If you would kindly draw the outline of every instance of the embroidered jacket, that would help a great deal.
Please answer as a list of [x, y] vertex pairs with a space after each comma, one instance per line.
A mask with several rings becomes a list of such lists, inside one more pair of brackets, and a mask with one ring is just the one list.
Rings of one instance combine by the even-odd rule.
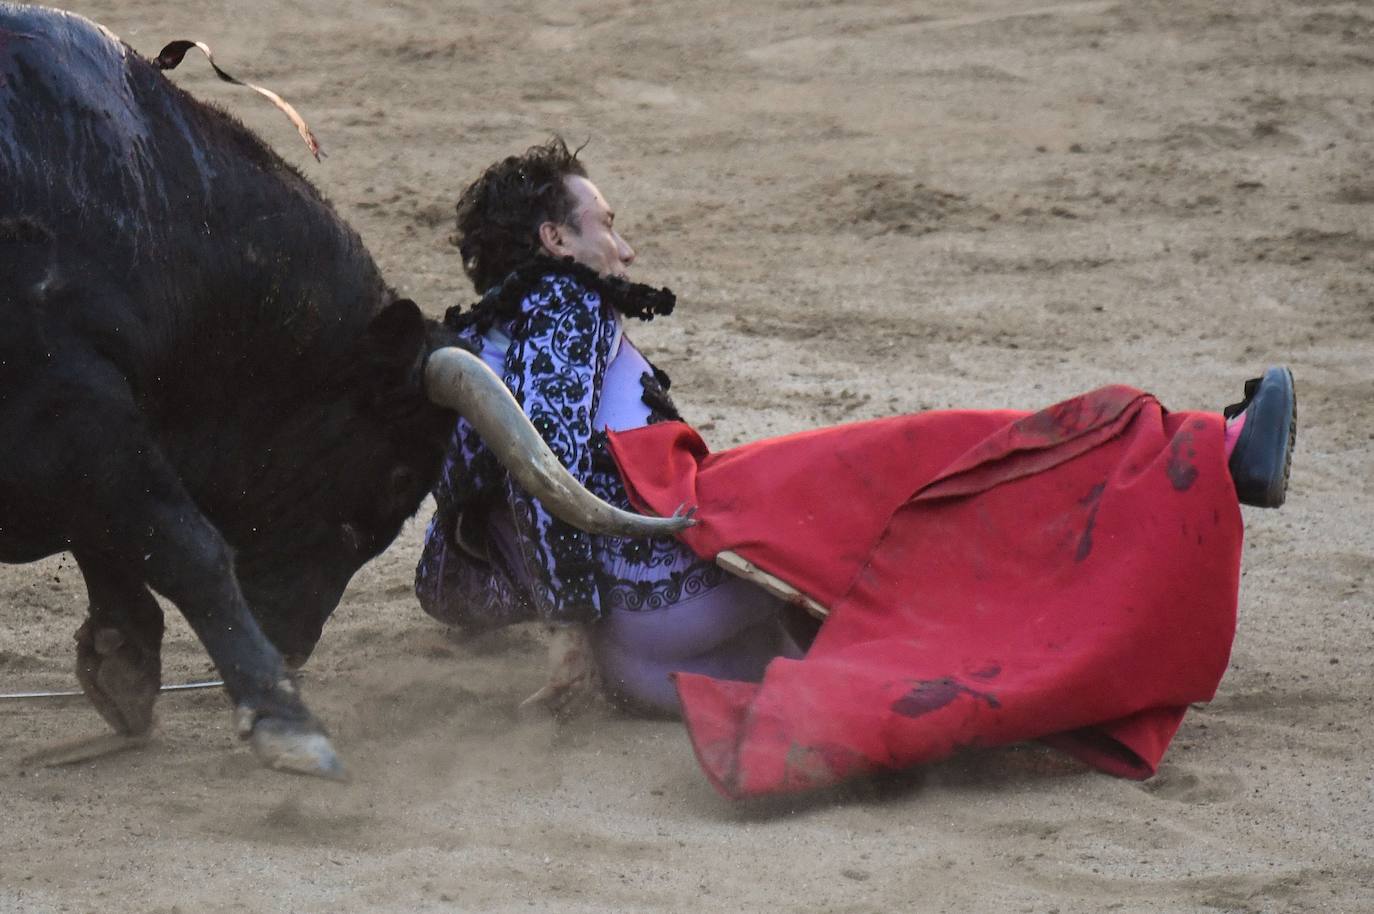
[[[698, 558], [674, 538], [632, 539], [592, 535], [552, 517], [541, 504], [512, 481], [466, 419], [458, 419], [436, 491], [437, 509], [429, 524], [415, 587], [424, 610], [446, 622], [469, 628], [488, 628], [520, 621], [593, 622], [610, 609], [658, 609], [715, 587], [724, 575], [714, 564]], [[545, 260], [515, 272], [469, 311], [451, 309], [445, 323], [479, 348], [491, 336], [509, 340], [502, 367], [503, 379], [555, 455], [586, 488], [609, 503], [630, 510], [628, 497], [606, 446], [605, 431], [593, 427], [619, 327], [617, 313], [647, 319], [672, 312], [672, 292], [602, 277], [570, 261], [554, 263]], [[679, 418], [667, 392], [668, 378], [651, 365], [640, 381], [648, 422]], [[512, 560], [492, 542], [493, 514], [504, 511], [513, 523], [520, 557]]]

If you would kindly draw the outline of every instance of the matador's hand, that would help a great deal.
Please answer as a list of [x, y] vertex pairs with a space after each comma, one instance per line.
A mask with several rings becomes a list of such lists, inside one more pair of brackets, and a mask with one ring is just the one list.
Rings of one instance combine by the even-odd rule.
[[571, 714], [585, 707], [597, 691], [598, 676], [587, 627], [580, 625], [553, 626], [549, 640], [548, 653], [549, 679], [545, 686], [520, 703], [521, 708], [534, 704], [542, 704], [556, 714]]

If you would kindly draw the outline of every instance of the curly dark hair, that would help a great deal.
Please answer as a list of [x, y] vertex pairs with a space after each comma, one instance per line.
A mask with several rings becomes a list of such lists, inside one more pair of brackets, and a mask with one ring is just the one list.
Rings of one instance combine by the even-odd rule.
[[587, 177], [585, 168], [561, 138], [556, 135], [543, 144], [532, 146], [519, 156], [510, 156], [488, 167], [481, 176], [464, 190], [456, 204], [456, 234], [453, 241], [461, 253], [464, 269], [478, 293], [485, 293], [516, 269], [540, 254], [539, 227], [545, 221], [572, 224], [575, 202], [563, 181], [568, 176]]

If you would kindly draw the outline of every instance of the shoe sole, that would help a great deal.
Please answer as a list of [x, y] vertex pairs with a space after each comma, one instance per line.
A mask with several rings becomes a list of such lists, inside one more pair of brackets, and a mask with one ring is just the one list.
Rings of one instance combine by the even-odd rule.
[[[1286, 498], [1297, 431], [1297, 395], [1292, 373], [1286, 366], [1270, 366], [1264, 373], [1254, 394], [1254, 400], [1247, 408], [1251, 413], [1231, 458], [1233, 462], [1251, 447], [1260, 449], [1259, 466], [1253, 458], [1238, 465], [1231, 463], [1231, 470], [1241, 502], [1255, 507], [1280, 508]], [[1281, 464], [1264, 466], [1263, 457], [1265, 450], [1277, 444], [1282, 446]], [[1268, 425], [1271, 435], [1276, 431], [1279, 442], [1266, 444], [1254, 438], [1261, 426], [1259, 422]], [[1287, 408], [1283, 413], [1275, 414], [1275, 408], [1283, 408], [1274, 400], [1285, 399]]]
[[1296, 387], [1291, 370], [1283, 366], [1268, 369], [1265, 374], [1266, 379], [1276, 371], [1282, 371], [1287, 387], [1291, 394], [1289, 415], [1287, 417], [1287, 436], [1282, 473], [1277, 482], [1266, 494], [1266, 500], [1269, 507], [1278, 508], [1285, 503], [1291, 469], [1293, 451], [1296, 445], [1297, 425], [1297, 400]]
[[1284, 371], [1287, 377], [1289, 387], [1292, 393], [1287, 444], [1283, 471], [1281, 489], [1274, 507], [1279, 507], [1285, 502], [1288, 487], [1293, 453], [1296, 443], [1298, 425], [1296, 385], [1293, 378], [1291, 370], [1285, 367]]

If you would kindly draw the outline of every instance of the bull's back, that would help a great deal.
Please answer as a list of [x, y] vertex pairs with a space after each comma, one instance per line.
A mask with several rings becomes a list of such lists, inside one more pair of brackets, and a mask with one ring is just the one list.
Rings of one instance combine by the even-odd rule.
[[296, 358], [339, 351], [381, 303], [386, 287], [355, 233], [342, 222], [314, 188], [237, 121], [185, 94], [108, 30], [75, 14], [0, 2], [0, 188], [0, 236], [5, 220], [39, 226], [52, 236], [53, 295], [84, 296], [78, 308], [36, 300], [32, 309], [48, 335], [83, 339], [102, 335], [126, 371], [169, 380], [168, 360], [207, 367], [256, 361], [267, 376]]
[[63, 222], [83, 230], [116, 230], [130, 235], [131, 245], [144, 242], [158, 220], [165, 221], [172, 205], [170, 176], [183, 171], [184, 177], [204, 179], [193, 153], [197, 139], [193, 126], [178, 113], [174, 93], [150, 91], [149, 66], [106, 29], [77, 15], [53, 10], [0, 3], [0, 169], [8, 191], [0, 205], [8, 215], [16, 213]]

